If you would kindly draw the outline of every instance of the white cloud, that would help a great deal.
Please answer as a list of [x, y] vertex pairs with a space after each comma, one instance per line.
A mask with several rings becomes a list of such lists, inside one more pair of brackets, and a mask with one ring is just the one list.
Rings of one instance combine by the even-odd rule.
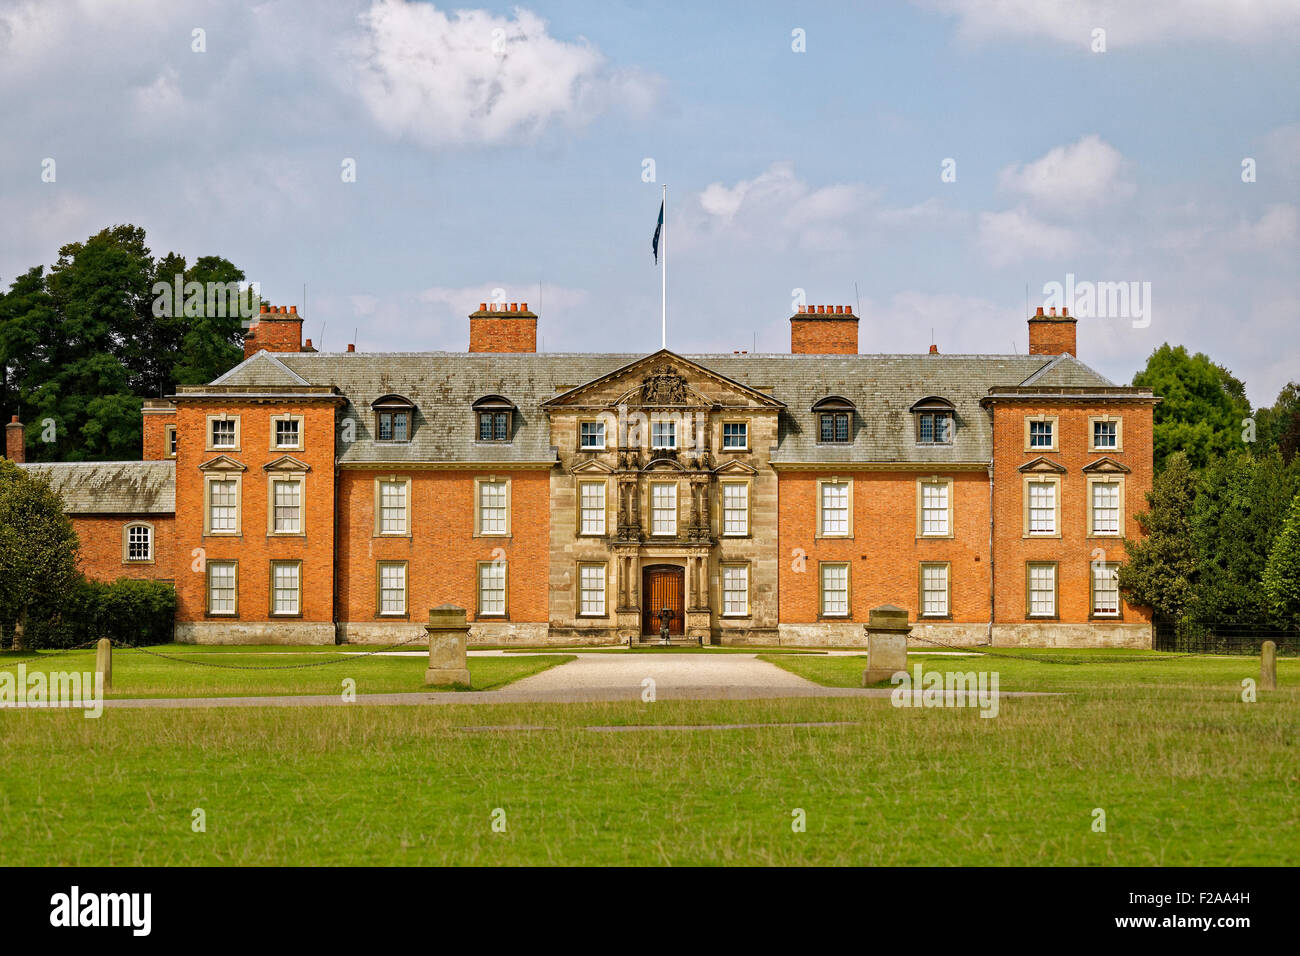
[[999, 189], [1022, 195], [1035, 203], [1060, 211], [1083, 212], [1087, 207], [1107, 203], [1132, 195], [1135, 187], [1123, 179], [1124, 160], [1119, 151], [1094, 134], [1083, 137], [1076, 143], [1056, 147], [1040, 158], [1027, 164], [1014, 164], [1003, 169], [999, 175]]
[[1267, 250], [1294, 244], [1300, 234], [1300, 217], [1295, 206], [1287, 204], [1276, 204], [1271, 206], [1254, 222], [1243, 222], [1230, 233], [1229, 242], [1232, 246], [1248, 250]]
[[481, 10], [460, 10], [448, 15], [429, 4], [395, 0], [376, 0], [360, 18], [364, 34], [355, 47], [354, 78], [362, 100], [377, 124], [392, 136], [409, 138], [429, 149], [450, 144], [489, 144], [532, 139], [553, 125], [582, 126], [610, 108], [642, 110], [653, 101], [658, 81], [635, 71], [611, 71], [601, 53], [584, 40], [569, 43], [548, 35], [546, 22], [530, 11], [516, 8], [513, 20]]
[[1242, 44], [1261, 43], [1300, 35], [1300, 4], [1290, 0], [1092, 0], [913, 0], [920, 5], [958, 18], [960, 34], [966, 39], [980, 42], [1043, 37], [1089, 51], [1094, 28], [1105, 29], [1108, 49], [1161, 43], [1172, 40], [1195, 39]]
[[1004, 266], [1032, 258], [1049, 258], [1067, 255], [1077, 250], [1078, 241], [1070, 230], [1041, 221], [1021, 206], [1004, 212], [987, 212], [980, 215], [978, 242], [988, 261], [995, 266]]

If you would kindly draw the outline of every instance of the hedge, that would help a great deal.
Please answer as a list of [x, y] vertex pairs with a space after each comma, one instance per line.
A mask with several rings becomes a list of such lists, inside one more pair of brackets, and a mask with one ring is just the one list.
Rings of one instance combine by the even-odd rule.
[[77, 647], [105, 637], [127, 644], [152, 645], [172, 642], [177, 595], [172, 584], [155, 581], [120, 578], [110, 582], [83, 579], [67, 594], [43, 608], [30, 610], [25, 635], [26, 646], [31, 649]]

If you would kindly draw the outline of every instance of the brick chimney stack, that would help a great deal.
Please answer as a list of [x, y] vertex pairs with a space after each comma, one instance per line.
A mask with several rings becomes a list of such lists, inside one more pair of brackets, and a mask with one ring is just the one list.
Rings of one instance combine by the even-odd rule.
[[470, 314], [470, 335], [469, 352], [514, 353], [536, 353], [537, 315], [529, 310], [527, 302], [519, 303], [480, 303], [479, 310]]
[[1055, 307], [1050, 308], [1050, 314], [1044, 315], [1044, 307], [1038, 307], [1035, 315], [1029, 318], [1029, 355], [1059, 355], [1067, 353], [1077, 358], [1076, 319], [1070, 316], [1067, 308], [1063, 307], [1059, 316]]
[[799, 306], [795, 315], [791, 316], [791, 352], [797, 354], [858, 354], [858, 317], [854, 315], [851, 306]]
[[249, 358], [258, 351], [281, 352], [302, 352], [302, 317], [298, 314], [296, 306], [269, 306], [263, 302], [261, 309], [252, 326], [244, 335], [244, 358]]
[[11, 420], [6, 426], [5, 443], [5, 456], [14, 463], [25, 463], [25, 435], [24, 426], [19, 420], [19, 415], [12, 415]]

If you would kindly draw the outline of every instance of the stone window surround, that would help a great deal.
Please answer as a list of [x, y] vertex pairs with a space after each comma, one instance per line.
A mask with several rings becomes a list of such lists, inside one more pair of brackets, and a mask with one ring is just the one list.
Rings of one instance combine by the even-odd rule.
[[[725, 559], [718, 562], [718, 606], [720, 618], [728, 620], [737, 620], [752, 619], [753, 614], [751, 598], [752, 590], [752, 560], [741, 560]], [[726, 612], [726, 581], [725, 570], [729, 568], [743, 568], [745, 572], [745, 608], [744, 613]]]
[[[1104, 454], [1123, 452], [1123, 416], [1107, 415], [1088, 416], [1088, 449], [1090, 453], [1094, 452]], [[1113, 422], [1116, 426], [1116, 442], [1113, 447], [1097, 446], [1095, 442], [1095, 427], [1096, 422]]]
[[[242, 446], [241, 421], [241, 416], [223, 412], [218, 414], [209, 415], [205, 416], [205, 451], [222, 453], [239, 452]], [[216, 445], [213, 440], [213, 422], [218, 421], [233, 421], [234, 425], [234, 445]]]
[[[1061, 515], [1062, 493], [1063, 483], [1059, 474], [1030, 473], [1022, 474], [1023, 519], [1022, 538], [1047, 539], [1058, 539], [1062, 537]], [[1054, 485], [1054, 518], [1053, 531], [1049, 533], [1031, 533], [1030, 528], [1031, 496], [1030, 485], [1034, 483], [1049, 483]]]
[[[1059, 561], [1043, 561], [1033, 560], [1025, 562], [1025, 599], [1024, 612], [1026, 620], [1059, 620], [1060, 616], [1059, 597], [1060, 586], [1059, 573]], [[1053, 600], [1053, 611], [1049, 614], [1032, 614], [1032, 588], [1031, 569], [1037, 566], [1052, 568]]]
[[[853, 539], [854, 535], [854, 483], [851, 477], [830, 476], [817, 479], [816, 486], [816, 515], [815, 538]], [[845, 533], [833, 532], [829, 533], [823, 532], [823, 509], [824, 499], [823, 486], [829, 484], [847, 484], [847, 529]]]
[[[1086, 476], [1087, 538], [1125, 538], [1125, 486], [1123, 474], [1106, 473]], [[1118, 505], [1117, 528], [1116, 532], [1095, 532], [1094, 513], [1094, 494], [1093, 489], [1096, 484], [1114, 484], [1118, 486]]]
[[[221, 559], [219, 560], [207, 560], [204, 567], [205, 585], [205, 616], [223, 618], [239, 618], [239, 559]], [[234, 570], [233, 586], [234, 596], [234, 609], [230, 611], [222, 611], [218, 612], [212, 610], [212, 567], [217, 566], [226, 566], [231, 565]]]
[[1099, 562], [1089, 562], [1089, 620], [1112, 621], [1123, 621], [1124, 600], [1122, 593], [1117, 591], [1117, 610], [1113, 613], [1099, 613], [1096, 609], [1096, 569], [1098, 564], [1108, 569], [1114, 569], [1117, 573], [1121, 562], [1107, 560]]
[[[1059, 452], [1060, 444], [1060, 437], [1059, 416], [1041, 413], [1034, 415], [1027, 415], [1024, 419], [1024, 452], [1029, 453], [1036, 453]], [[1030, 422], [1051, 422], [1051, 445], [1031, 445]]]
[[[589, 561], [577, 561], [575, 579], [576, 587], [575, 617], [582, 619], [608, 619], [610, 615], [609, 610], [609, 562]], [[583, 602], [582, 593], [584, 589], [582, 574], [584, 568], [601, 568], [603, 579], [601, 595], [603, 609], [602, 613], [587, 613], [583, 611]]]
[[[275, 537], [305, 537], [307, 494], [305, 472], [273, 472], [267, 475], [267, 535]], [[298, 486], [299, 508], [298, 531], [278, 531], [275, 527], [275, 484], [282, 481], [287, 482], [296, 482]]]
[[165, 457], [169, 459], [176, 459], [178, 445], [177, 430], [177, 425], [173, 423], [164, 426], [164, 435]]
[[[508, 562], [504, 561], [482, 560], [476, 562], [475, 579], [475, 618], [490, 620], [509, 620], [510, 592], [509, 584], [510, 580]], [[488, 613], [483, 611], [482, 606], [483, 589], [482, 584], [482, 569], [486, 566], [492, 566], [497, 564], [501, 565], [503, 580], [503, 611], [499, 613]]]
[[[155, 525], [149, 522], [136, 520], [127, 523], [123, 526], [122, 535], [122, 564], [127, 565], [150, 565], [155, 563], [157, 546]], [[129, 558], [129, 545], [130, 531], [134, 528], [144, 528], [148, 529], [149, 554], [147, 558]]]
[[[410, 597], [409, 562], [405, 560], [380, 560], [375, 562], [375, 619], [398, 619], [409, 618]], [[383, 612], [383, 570], [384, 566], [399, 566], [403, 568], [402, 582], [403, 588], [403, 607], [401, 611]]]
[[[651, 538], [676, 538], [681, 522], [681, 512], [682, 498], [679, 480], [654, 480], [646, 482], [646, 494], [648, 501], [647, 517], [649, 521], [648, 526]], [[654, 527], [655, 497], [654, 491], [655, 487], [671, 487], [673, 491], [673, 530], [666, 532], [655, 532]]]
[[[748, 538], [752, 537], [752, 478], [732, 478], [728, 477], [719, 479], [718, 486], [719, 503], [718, 514], [718, 536], [735, 539]], [[727, 485], [744, 485], [744, 498], [745, 530], [741, 532], [726, 532], [726, 490]]]
[[[575, 536], [582, 538], [602, 538], [607, 536], [610, 523], [610, 499], [609, 478], [600, 478], [580, 477], [575, 483], [575, 515], [576, 519]], [[604, 506], [603, 510], [602, 531], [598, 532], [588, 532], [584, 531], [583, 485], [598, 485], [602, 487]]]
[[[372, 538], [412, 538], [412, 505], [413, 481], [409, 475], [389, 474], [376, 476], [373, 481], [373, 506], [374, 520]], [[405, 483], [405, 504], [404, 531], [382, 531], [382, 487], [383, 483]]]
[[[474, 477], [473, 490], [474, 537], [507, 538], [512, 537], [512, 479], [508, 476], [490, 475]], [[501, 531], [486, 532], [482, 530], [482, 485], [496, 483], [505, 483], [505, 529]]]
[[[286, 413], [271, 416], [269, 427], [269, 450], [275, 451], [304, 450], [304, 416]], [[278, 444], [278, 433], [277, 424], [281, 421], [297, 421], [297, 440], [295, 444], [291, 445]]]
[[[852, 620], [853, 616], [852, 586], [852, 564], [848, 561], [819, 561], [817, 573], [818, 603], [818, 619], [839, 621]], [[843, 566], [846, 570], [845, 580], [846, 612], [826, 612], [825, 607], [826, 599], [824, 569], [833, 566]]]
[[[232, 471], [216, 471], [204, 474], [204, 536], [237, 537], [242, 536], [242, 472]], [[215, 531], [212, 526], [212, 486], [215, 481], [235, 481], [235, 529], [228, 531]]]
[[[927, 477], [917, 477], [916, 482], [916, 539], [955, 539], [955, 479], [950, 476], [931, 475]], [[924, 529], [924, 485], [940, 483], [947, 485], [947, 533], [926, 533]]]
[[[750, 430], [749, 421], [744, 419], [722, 419], [719, 424], [718, 443], [718, 451], [726, 453], [744, 453], [750, 451]], [[744, 444], [737, 446], [726, 446], [726, 429], [727, 425], [740, 425], [744, 431]]]
[[[952, 599], [951, 561], [924, 561], [918, 565], [918, 588], [917, 617], [928, 620], [953, 620]], [[945, 611], [940, 614], [925, 612], [925, 570], [932, 567], [945, 567]]]
[[[269, 564], [268, 605], [268, 616], [281, 619], [302, 617], [303, 594], [302, 559], [272, 559]], [[295, 565], [297, 569], [297, 604], [298, 610], [294, 612], [280, 612], [275, 609], [275, 594], [276, 590], [275, 573], [277, 567], [286, 565]]]

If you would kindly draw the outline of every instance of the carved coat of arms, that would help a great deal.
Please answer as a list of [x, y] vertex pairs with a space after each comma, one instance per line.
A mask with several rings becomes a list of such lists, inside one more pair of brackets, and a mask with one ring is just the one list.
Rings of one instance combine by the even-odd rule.
[[651, 373], [642, 379], [642, 403], [649, 405], [678, 405], [687, 403], [688, 389], [686, 381], [671, 364], [662, 364], [655, 367]]

